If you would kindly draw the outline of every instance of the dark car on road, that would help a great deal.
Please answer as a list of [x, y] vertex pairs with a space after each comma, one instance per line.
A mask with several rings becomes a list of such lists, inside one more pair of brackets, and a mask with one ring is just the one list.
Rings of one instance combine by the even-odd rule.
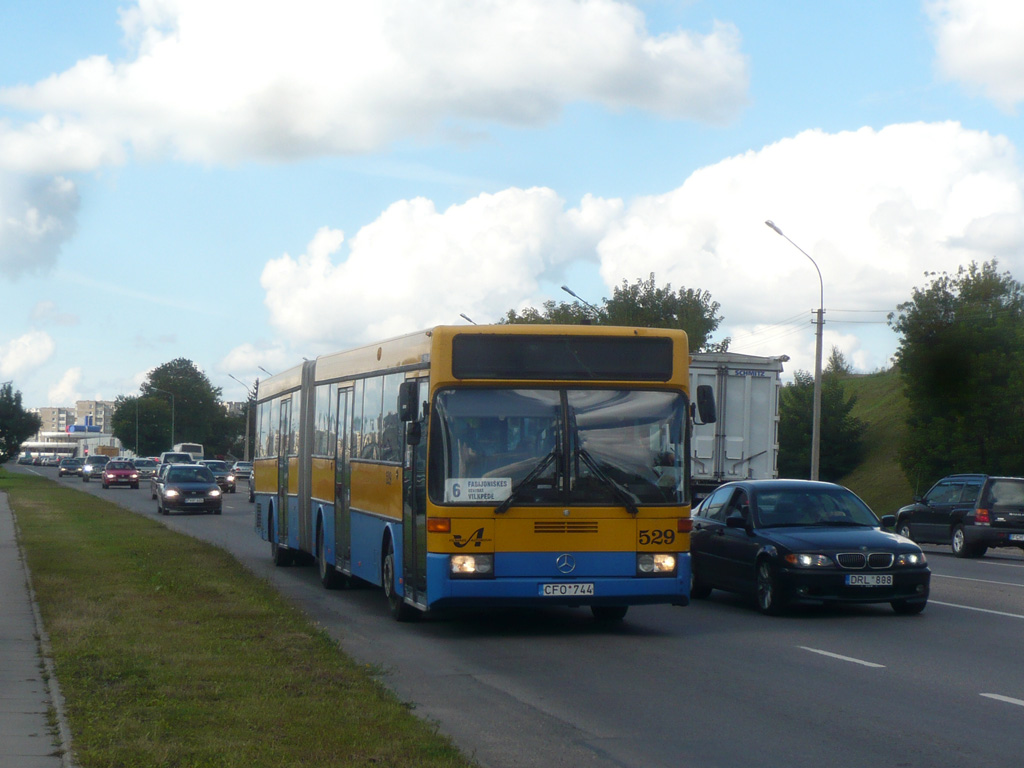
[[202, 465], [172, 464], [167, 466], [166, 472], [162, 476], [162, 483], [157, 498], [157, 510], [159, 514], [168, 514], [172, 511], [192, 511], [222, 514], [222, 493], [210, 469]]
[[63, 477], [66, 475], [75, 475], [80, 474], [82, 466], [84, 462], [84, 458], [76, 457], [69, 457], [61, 460], [58, 466], [58, 476]]
[[119, 486], [126, 485], [134, 489], [139, 489], [139, 473], [130, 461], [112, 460], [107, 463], [103, 468], [101, 476], [102, 487], [106, 489], [112, 486]]
[[99, 479], [105, 466], [110, 460], [108, 456], [97, 454], [87, 456], [82, 466], [81, 474], [83, 482], [87, 482], [93, 479]]
[[151, 479], [156, 473], [158, 464], [155, 460], [147, 458], [134, 458], [132, 463], [138, 471], [140, 480]]
[[982, 557], [990, 547], [1018, 547], [1024, 550], [1024, 478], [991, 476], [982, 474], [957, 474], [942, 478], [922, 497], [917, 497], [914, 502], [898, 510], [896, 528], [900, 534], [921, 543], [949, 544], [956, 557]]
[[898, 614], [916, 614], [924, 609], [929, 595], [930, 575], [923, 552], [915, 543], [899, 535], [881, 530], [896, 523], [891, 515], [880, 520], [852, 491], [831, 483], [795, 480], [763, 480], [728, 483], [715, 490], [694, 510], [691, 542], [692, 598], [705, 599], [714, 588], [755, 596], [757, 608], [765, 614], [780, 614], [790, 603], [889, 603]]
[[203, 460], [198, 463], [210, 469], [214, 476], [216, 481], [223, 492], [236, 493], [236, 477], [231, 468], [226, 461], [218, 460]]

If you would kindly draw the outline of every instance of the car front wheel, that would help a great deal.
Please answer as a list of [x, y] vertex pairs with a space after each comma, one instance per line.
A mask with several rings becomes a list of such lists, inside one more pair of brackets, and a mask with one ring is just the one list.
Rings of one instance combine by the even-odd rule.
[[785, 607], [785, 600], [781, 592], [775, 568], [768, 559], [763, 559], [757, 564], [756, 581], [756, 596], [757, 608], [761, 613], [769, 615], [779, 615]]

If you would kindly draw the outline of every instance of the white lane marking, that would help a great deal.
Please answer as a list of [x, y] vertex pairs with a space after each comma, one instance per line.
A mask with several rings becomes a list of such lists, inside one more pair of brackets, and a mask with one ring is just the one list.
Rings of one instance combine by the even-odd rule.
[[1017, 699], [997, 694], [986, 693], [982, 693], [981, 696], [1006, 703], [1013, 704], [1019, 706], [1024, 707], [1024, 700]]
[[1012, 618], [1020, 619], [1024, 619], [1024, 615], [975, 607], [949, 603], [929, 599], [928, 605], [938, 605], [956, 608]]
[[1024, 588], [1024, 584], [1016, 583], [1011, 583], [982, 579], [963, 577], [959, 577], [932, 573], [933, 578], [941, 578], [964, 581], [988, 584], [1007, 586], [1020, 588]]
[[819, 649], [802, 646], [797, 647], [807, 651], [832, 658], [857, 664], [873, 668], [885, 668], [885, 665], [875, 663], [851, 657], [841, 655]]

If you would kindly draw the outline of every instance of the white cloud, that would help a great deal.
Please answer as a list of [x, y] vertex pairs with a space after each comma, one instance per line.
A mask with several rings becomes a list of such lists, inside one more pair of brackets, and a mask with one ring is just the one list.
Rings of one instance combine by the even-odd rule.
[[19, 175], [7, 175], [0, 172], [0, 273], [12, 278], [48, 270], [56, 261], [62, 245], [75, 232], [79, 198], [75, 185], [64, 178], [23, 177]]
[[73, 367], [65, 372], [59, 381], [48, 389], [47, 402], [52, 403], [74, 403], [78, 400], [83, 399], [81, 394], [78, 388], [82, 378], [82, 369], [79, 367]]
[[982, 93], [1004, 109], [1013, 109], [1024, 97], [1024, 4], [1003, 0], [929, 0], [924, 6], [933, 25], [938, 68], [945, 77], [963, 82], [970, 88]]
[[40, 331], [31, 331], [0, 346], [0, 379], [19, 377], [30, 374], [44, 364], [52, 356], [55, 349], [55, 344], [53, 340], [47, 333]]
[[[627, 202], [588, 197], [572, 210], [550, 189], [511, 190], [477, 197], [441, 212], [425, 199], [397, 202], [345, 244], [343, 233], [324, 227], [298, 259], [285, 255], [268, 263], [261, 277], [271, 321], [287, 341], [307, 355], [458, 319], [461, 312], [479, 321], [496, 320], [531, 296], [539, 306], [542, 279], [557, 284], [570, 264], [597, 258], [607, 288], [655, 273], [659, 284], [710, 290], [725, 317], [721, 332], [734, 338], [733, 349], [754, 354], [791, 355], [791, 367], [812, 368], [811, 312], [819, 303], [818, 275], [802, 254], [763, 224], [770, 218], [815, 260], [823, 275], [826, 316], [825, 350], [834, 344], [861, 370], [886, 366], [896, 340], [884, 325], [872, 328], [839, 325], [844, 311], [888, 310], [909, 299], [913, 286], [926, 284], [923, 273], [999, 256], [1001, 268], [1024, 275], [1024, 180], [1015, 148], [1004, 138], [944, 123], [899, 125], [834, 134], [810, 131], [697, 171], [676, 190]], [[884, 322], [884, 311], [852, 317]]]
[[50, 300], [43, 300], [36, 304], [31, 313], [30, 319], [36, 324], [49, 324], [61, 326], [72, 326], [78, 324], [79, 320], [79, 316], [72, 313], [65, 312], [58, 308], [56, 303]]
[[484, 121], [535, 126], [553, 120], [566, 103], [588, 101], [614, 109], [638, 108], [674, 118], [720, 123], [736, 115], [746, 101], [748, 67], [735, 26], [718, 23], [707, 35], [683, 30], [654, 37], [647, 32], [642, 12], [622, 0], [519, 0], [513, 3], [481, 3], [470, 0], [375, 1], [295, 0], [286, 4], [248, 0], [141, 0], [122, 12], [122, 25], [132, 56], [121, 63], [96, 55], [36, 84], [0, 89], [0, 103], [40, 117], [28, 125], [0, 127], [0, 167], [25, 170], [86, 169], [124, 161], [126, 146], [143, 155], [170, 152], [190, 161], [221, 163], [256, 157], [276, 159], [376, 150], [399, 138], [423, 136]]
[[566, 211], [563, 201], [550, 189], [509, 189], [497, 194], [483, 194], [439, 213], [429, 200], [418, 199], [396, 202], [352, 239], [346, 256], [342, 251], [344, 236], [340, 231], [324, 228], [317, 232], [304, 254], [295, 259], [287, 254], [266, 264], [261, 278], [271, 321], [294, 346], [312, 345], [338, 339], [374, 339], [444, 322], [459, 322], [460, 313], [494, 319], [529, 295], [536, 294], [541, 278], [560, 275], [570, 261], [593, 258], [598, 237], [607, 230], [609, 216], [619, 216], [621, 204], [587, 197], [578, 208]]

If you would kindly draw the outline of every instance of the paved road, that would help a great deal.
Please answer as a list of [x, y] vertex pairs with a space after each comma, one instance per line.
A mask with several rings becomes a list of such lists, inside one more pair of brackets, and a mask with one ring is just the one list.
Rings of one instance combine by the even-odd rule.
[[[252, 510], [243, 488], [228, 500], [223, 516], [179, 516], [165, 520], [170, 526], [226, 547], [259, 577], [268, 579], [336, 637], [352, 657], [385, 670], [385, 682], [485, 766], [699, 766], [707, 768], [754, 764], [761, 766], [1007, 766], [1019, 763], [1024, 722], [1024, 666], [1019, 663], [1024, 617], [1024, 558], [1018, 551], [996, 550], [981, 560], [956, 560], [941, 547], [926, 547], [933, 571], [932, 600], [921, 617], [899, 617], [886, 605], [837, 610], [807, 610], [777, 619], [759, 616], [748, 602], [719, 592], [686, 608], [633, 607], [621, 627], [600, 627], [585, 610], [553, 609], [541, 612], [500, 612], [436, 618], [403, 626], [392, 621], [378, 589], [325, 592], [312, 568], [273, 568], [267, 547], [252, 530]], [[63, 480], [157, 518], [147, 490], [109, 489]]]

